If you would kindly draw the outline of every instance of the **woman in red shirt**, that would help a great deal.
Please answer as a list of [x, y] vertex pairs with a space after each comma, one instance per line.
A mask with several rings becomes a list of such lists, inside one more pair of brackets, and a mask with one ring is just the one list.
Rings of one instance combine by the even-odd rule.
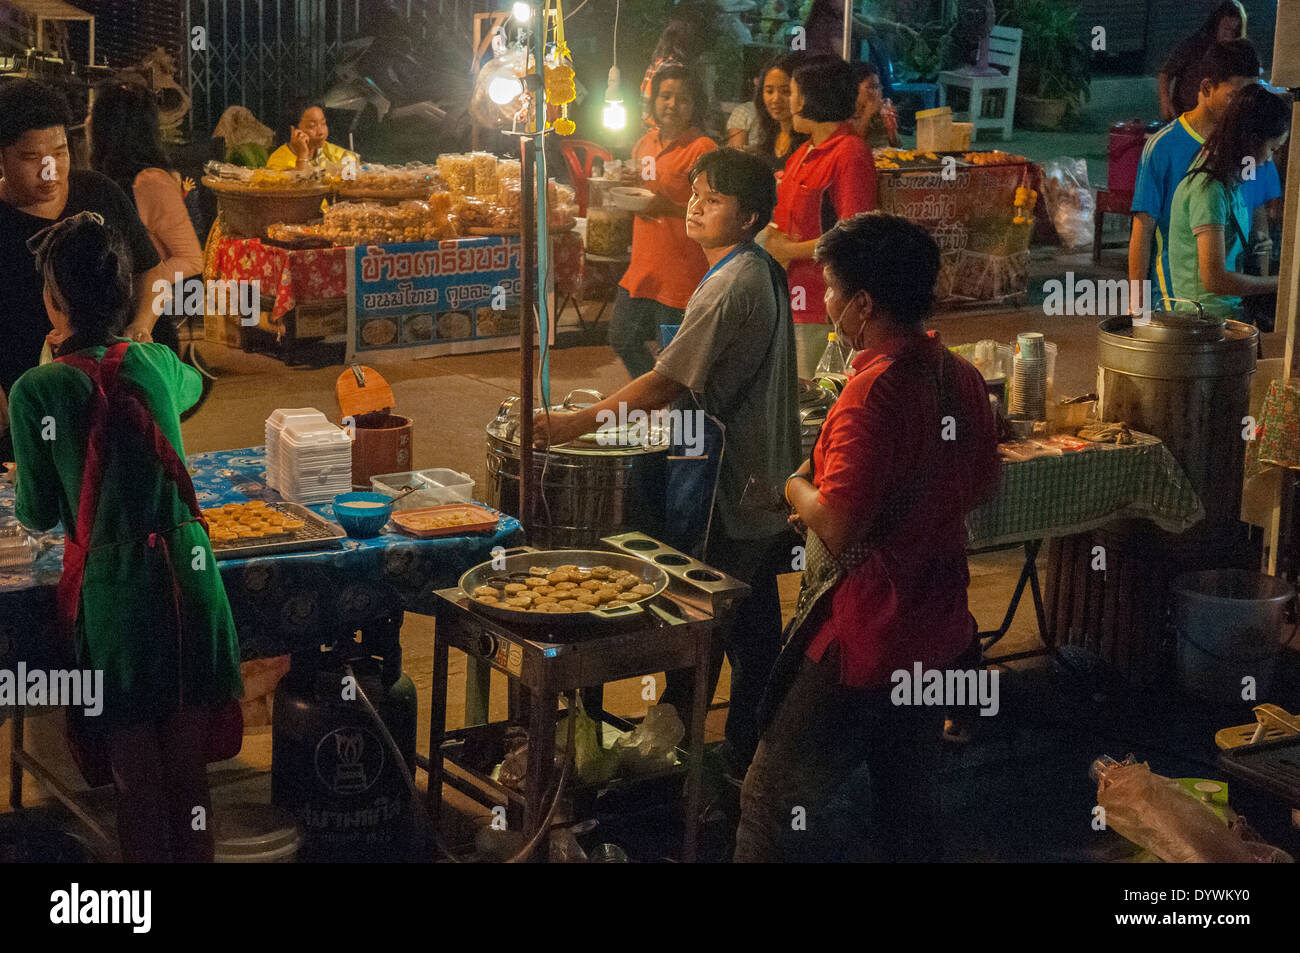
[[[829, 859], [843, 842], [831, 804], [834, 792], [865, 761], [872, 777], [872, 846], [888, 859], [923, 859], [938, 848], [932, 782], [944, 712], [942, 704], [916, 705], [910, 692], [899, 702], [896, 673], [970, 668], [963, 663], [975, 645], [975, 623], [967, 607], [966, 514], [996, 487], [998, 464], [995, 425], [982, 376], [924, 329], [940, 264], [939, 248], [924, 230], [898, 217], [873, 212], [842, 221], [818, 242], [815, 259], [824, 268], [826, 312], [844, 340], [860, 351], [853, 376], [829, 415], [813, 454], [786, 483], [786, 496], [807, 531], [807, 569], [785, 649], [769, 686], [768, 723], [743, 787], [736, 860]], [[793, 808], [804, 808], [807, 827], [791, 833]]]
[[634, 380], [653, 369], [655, 361], [648, 344], [659, 340], [659, 325], [681, 325], [686, 304], [709, 267], [701, 246], [687, 236], [685, 222], [686, 205], [692, 196], [688, 172], [698, 157], [717, 148], [715, 143], [693, 126], [697, 104], [705, 102], [697, 77], [683, 66], [670, 64], [657, 72], [652, 81], [652, 102], [657, 125], [641, 138], [634, 149], [633, 160], [641, 175], [641, 186], [656, 193], [649, 206], [635, 217], [630, 264], [620, 283], [611, 319], [610, 344]]
[[808, 145], [797, 150], [787, 162], [778, 185], [778, 201], [764, 244], [769, 254], [786, 267], [790, 289], [800, 378], [812, 378], [827, 341], [826, 311], [822, 301], [825, 290], [819, 267], [812, 261], [817, 239], [841, 219], [876, 208], [877, 198], [874, 162], [870, 146], [855, 133], [849, 121], [855, 113], [858, 90], [851, 67], [836, 56], [815, 56], [796, 68], [791, 81], [790, 105], [795, 131], [809, 135]]

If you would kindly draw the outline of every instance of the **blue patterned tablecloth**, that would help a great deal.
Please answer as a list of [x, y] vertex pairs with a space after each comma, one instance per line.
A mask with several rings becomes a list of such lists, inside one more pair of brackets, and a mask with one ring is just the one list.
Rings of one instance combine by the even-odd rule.
[[[493, 547], [521, 545], [524, 536], [517, 519], [502, 514], [496, 531], [423, 541], [392, 533], [365, 540], [346, 539], [338, 549], [222, 561], [220, 565], [245, 659], [272, 656], [332, 642], [336, 637], [402, 611], [432, 612], [432, 591], [454, 585], [464, 571], [490, 558]], [[44, 630], [52, 620], [53, 590], [61, 574], [62, 530], [45, 534], [41, 541], [48, 547], [33, 567], [14, 572], [0, 568], [0, 658], [33, 629]], [[280, 495], [266, 486], [264, 447], [195, 454], [187, 458], [199, 503], [204, 508], [253, 499], [280, 500]], [[15, 499], [12, 482], [0, 483], [0, 525], [14, 518]], [[331, 504], [309, 507], [325, 519], [334, 520]]]

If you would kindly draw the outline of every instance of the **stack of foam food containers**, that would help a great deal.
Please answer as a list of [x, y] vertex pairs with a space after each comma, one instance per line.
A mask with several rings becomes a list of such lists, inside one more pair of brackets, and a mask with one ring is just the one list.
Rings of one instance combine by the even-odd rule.
[[276, 410], [266, 421], [267, 484], [287, 499], [306, 504], [329, 502], [337, 495], [351, 491], [352, 443], [346, 431], [329, 421], [324, 414], [312, 408]]

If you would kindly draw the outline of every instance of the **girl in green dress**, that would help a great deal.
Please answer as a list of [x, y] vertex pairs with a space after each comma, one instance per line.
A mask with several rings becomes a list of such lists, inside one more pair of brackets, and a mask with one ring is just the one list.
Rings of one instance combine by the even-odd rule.
[[130, 259], [122, 240], [93, 213], [82, 213], [49, 228], [32, 239], [45, 283], [44, 297], [58, 360], [23, 373], [9, 397], [17, 468], [17, 516], [27, 527], [43, 531], [61, 522], [68, 536], [58, 598], [61, 634], [70, 641], [80, 668], [104, 671], [104, 712], [84, 725], [106, 748], [118, 794], [118, 831], [124, 858], [131, 861], [211, 860], [213, 847], [206, 764], [211, 713], [241, 695], [238, 647], [230, 608], [183, 459], [179, 415], [201, 395], [200, 376], [161, 344], [129, 342], [118, 337], [131, 306]]

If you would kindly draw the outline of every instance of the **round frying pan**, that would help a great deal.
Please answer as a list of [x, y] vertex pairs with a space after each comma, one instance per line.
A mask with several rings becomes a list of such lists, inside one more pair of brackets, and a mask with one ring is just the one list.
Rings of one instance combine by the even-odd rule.
[[[645, 603], [659, 595], [668, 586], [668, 575], [664, 570], [644, 560], [625, 554], [606, 551], [561, 550], [536, 550], [505, 555], [503, 569], [490, 560], [467, 570], [460, 578], [458, 585], [468, 598], [468, 606], [477, 613], [517, 626], [575, 627], [613, 623], [640, 615]], [[510, 582], [521, 582], [529, 575], [528, 568], [534, 566], [555, 568], [561, 565], [575, 565], [584, 571], [600, 565], [631, 573], [655, 589], [651, 594], [637, 598], [626, 606], [569, 612], [531, 612], [507, 606], [494, 606], [475, 600], [471, 594], [480, 585], [500, 586]]]

